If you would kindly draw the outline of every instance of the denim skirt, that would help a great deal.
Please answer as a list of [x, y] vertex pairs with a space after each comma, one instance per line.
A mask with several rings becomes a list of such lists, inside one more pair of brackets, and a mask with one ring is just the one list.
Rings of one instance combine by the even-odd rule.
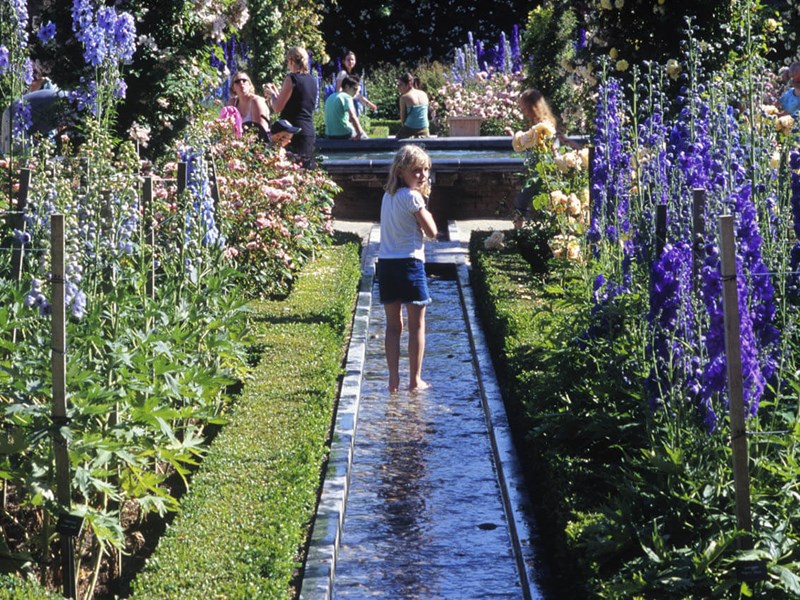
[[401, 259], [379, 259], [377, 269], [380, 298], [380, 303], [387, 304], [399, 301], [404, 304], [411, 303], [419, 305], [428, 305], [431, 301], [428, 289], [424, 262], [414, 258], [403, 258]]

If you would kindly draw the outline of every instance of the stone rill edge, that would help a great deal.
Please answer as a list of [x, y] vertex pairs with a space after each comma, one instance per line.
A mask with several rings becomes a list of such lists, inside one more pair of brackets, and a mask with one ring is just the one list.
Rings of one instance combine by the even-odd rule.
[[[526, 599], [539, 600], [545, 597], [537, 582], [536, 566], [540, 563], [536, 556], [536, 544], [538, 536], [533, 518], [533, 511], [521, 466], [515, 449], [504, 403], [486, 340], [478, 319], [468, 268], [462, 254], [456, 264], [459, 289], [481, 395], [492, 451], [492, 457], [496, 470], [523, 594]], [[457, 225], [449, 222], [450, 240], [458, 240], [464, 249], [468, 246], [469, 240], [462, 240]]]
[[[337, 555], [343, 526], [356, 433], [362, 374], [364, 365], [376, 261], [380, 235], [378, 226], [372, 226], [362, 262], [362, 275], [351, 340], [348, 351], [345, 376], [342, 384], [328, 465], [310, 543], [300, 595], [301, 600], [328, 599], [332, 597]], [[534, 545], [536, 534], [522, 470], [512, 441], [510, 428], [488, 348], [478, 321], [464, 252], [455, 258], [461, 300], [468, 328], [493, 454], [524, 598], [536, 599], [545, 598], [536, 582]], [[466, 248], [456, 224], [451, 221], [448, 225], [450, 240]]]
[[301, 600], [328, 599], [332, 596], [336, 562], [344, 520], [356, 434], [360, 395], [369, 326], [373, 285], [379, 240], [379, 228], [373, 227], [365, 247], [362, 262], [362, 273], [351, 338], [346, 361], [346, 368], [340, 392], [329, 458], [311, 538], [300, 594]]

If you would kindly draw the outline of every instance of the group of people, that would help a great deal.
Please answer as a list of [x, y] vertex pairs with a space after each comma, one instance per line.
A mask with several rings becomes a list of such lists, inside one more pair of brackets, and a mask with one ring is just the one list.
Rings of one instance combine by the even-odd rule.
[[[288, 74], [279, 88], [270, 82], [263, 86], [264, 95], [259, 95], [249, 75], [243, 71], [238, 72], [230, 79], [230, 98], [226, 107], [235, 108], [244, 128], [254, 128], [262, 139], [273, 144], [279, 143], [307, 164], [312, 164], [316, 139], [313, 116], [319, 91], [317, 81], [309, 72], [308, 54], [302, 47], [291, 47], [286, 54]], [[342, 69], [336, 76], [336, 91], [327, 98], [324, 105], [326, 136], [333, 139], [368, 139], [367, 134], [360, 122], [356, 102], [362, 103], [372, 110], [377, 110], [377, 106], [361, 94], [361, 82], [355, 74], [356, 54], [349, 50], [343, 58]], [[428, 95], [421, 89], [419, 78], [407, 73], [398, 78], [399, 110], [402, 126], [396, 138], [429, 137]], [[279, 118], [271, 123], [272, 114], [278, 114]]]
[[[343, 58], [342, 63], [343, 68], [336, 76], [336, 91], [326, 99], [324, 108], [326, 132], [327, 138], [338, 139], [368, 139], [358, 118], [357, 101], [374, 111], [379, 108], [360, 93], [361, 85], [359, 78], [354, 74], [356, 56], [354, 52], [348, 51]], [[428, 95], [420, 88], [420, 79], [407, 72], [398, 78], [399, 101], [399, 112], [402, 125], [395, 138], [429, 137]]]
[[[264, 85], [265, 96], [259, 95], [249, 75], [243, 71], [237, 72], [231, 79], [228, 106], [235, 108], [240, 116], [243, 128], [254, 128], [261, 138], [277, 146], [284, 147], [306, 165], [312, 164], [316, 139], [313, 118], [318, 93], [316, 80], [309, 72], [308, 54], [303, 47], [291, 47], [286, 54], [286, 60], [289, 73], [282, 82], [280, 89], [271, 83]], [[278, 118], [270, 124], [271, 114], [277, 114]]]

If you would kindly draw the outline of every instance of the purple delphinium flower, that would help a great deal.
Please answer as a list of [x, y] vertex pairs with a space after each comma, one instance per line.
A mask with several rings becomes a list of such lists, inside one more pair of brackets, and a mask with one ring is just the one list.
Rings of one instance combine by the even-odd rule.
[[125, 99], [127, 90], [127, 85], [124, 79], [118, 78], [116, 82], [116, 85], [113, 91], [113, 97], [120, 99]]
[[45, 45], [52, 41], [56, 34], [56, 26], [51, 20], [46, 23], [41, 25], [37, 34], [38, 39]]
[[688, 242], [682, 241], [673, 245], [668, 244], [653, 264], [651, 275], [650, 309], [647, 317], [652, 329], [651, 342], [645, 350], [651, 361], [651, 368], [646, 383], [651, 408], [670, 407], [672, 390], [688, 395], [688, 399], [694, 403], [699, 400], [701, 371], [699, 357], [693, 350], [696, 346], [696, 335], [692, 327], [694, 319], [692, 304], [692, 248]]
[[8, 69], [10, 65], [10, 54], [8, 48], [4, 45], [0, 45], [0, 75], [5, 74]]
[[42, 282], [38, 279], [32, 279], [31, 283], [31, 287], [24, 299], [25, 306], [29, 308], [38, 308], [41, 316], [46, 316], [52, 313], [50, 304], [42, 290]]
[[23, 231], [18, 229], [13, 229], [13, 237], [19, 244], [24, 245], [31, 243], [31, 235], [27, 231]]

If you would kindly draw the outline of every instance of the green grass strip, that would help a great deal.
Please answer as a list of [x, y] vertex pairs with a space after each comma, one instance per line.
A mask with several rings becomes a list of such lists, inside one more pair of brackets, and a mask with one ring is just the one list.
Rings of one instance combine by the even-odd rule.
[[229, 424], [223, 428], [191, 484], [181, 510], [133, 586], [136, 598], [286, 598], [292, 595], [290, 584], [313, 516], [322, 467], [328, 451], [326, 443], [333, 415], [347, 331], [354, 304], [360, 271], [357, 245], [348, 244], [325, 250], [300, 276], [291, 295], [283, 302], [255, 302], [254, 335], [263, 355], [252, 379], [247, 382]]

